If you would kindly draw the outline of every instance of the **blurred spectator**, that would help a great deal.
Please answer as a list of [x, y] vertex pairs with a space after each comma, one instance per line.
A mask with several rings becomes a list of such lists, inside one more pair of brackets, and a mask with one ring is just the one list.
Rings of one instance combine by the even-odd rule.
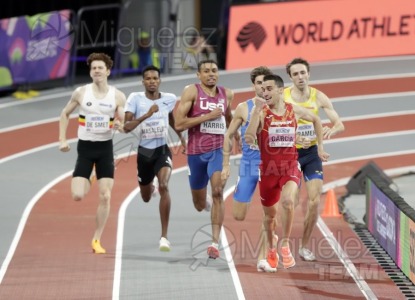
[[149, 65], [153, 65], [159, 69], [163, 66], [161, 66], [160, 54], [158, 50], [154, 47], [153, 42], [149, 33], [144, 31], [139, 33], [137, 40], [137, 50], [129, 56], [130, 64], [130, 68], [134, 69], [140, 74], [144, 68]]
[[196, 69], [198, 62], [204, 60], [211, 59], [216, 61], [217, 57], [214, 48], [208, 42], [202, 34], [196, 33], [198, 34], [193, 35], [190, 40], [185, 50], [185, 56], [183, 60], [183, 69]]

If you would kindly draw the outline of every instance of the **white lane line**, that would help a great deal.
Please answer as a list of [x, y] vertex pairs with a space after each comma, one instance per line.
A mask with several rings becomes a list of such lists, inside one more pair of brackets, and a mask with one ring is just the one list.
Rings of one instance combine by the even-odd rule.
[[120, 288], [121, 278], [122, 262], [124, 233], [125, 217], [126, 211], [128, 207], [132, 200], [136, 197], [140, 190], [139, 186], [129, 194], [120, 207], [118, 215], [117, 230], [116, 242], [115, 261], [114, 274], [113, 283], [112, 300], [119, 300]]
[[0, 271], [0, 284], [1, 284], [8, 267], [13, 257], [19, 242], [27, 221], [32, 209], [39, 199], [49, 190], [55, 185], [64, 179], [71, 175], [72, 171], [63, 174], [47, 184], [40, 190], [36, 194], [29, 202], [24, 211], [20, 220], [15, 234], [7, 254], [1, 266]]
[[326, 224], [319, 215], [317, 222], [317, 226], [321, 232], [324, 237], [327, 241], [347, 271], [353, 279], [366, 299], [378, 299], [365, 280], [359, 273], [357, 269], [351, 260], [342, 248]]
[[[365, 140], [373, 138], [381, 138], [391, 136], [414, 134], [415, 130], [402, 130], [404, 131], [399, 131], [356, 136], [341, 138], [336, 138], [329, 140], [325, 140], [323, 144], [331, 144], [335, 143], [348, 142], [360, 140]], [[340, 163], [352, 161], [391, 156], [398, 155], [412, 154], [415, 153], [415, 149], [413, 150], [395, 151], [389, 152], [385, 152], [363, 156], [359, 156], [350, 158], [341, 159], [330, 161], [322, 164], [326, 165], [330, 165], [334, 163]], [[19, 158], [23, 156], [28, 155], [41, 151], [55, 147], [58, 148], [59, 144], [58, 141], [54, 143], [48, 144], [28, 150], [17, 153], [0, 159], [0, 164], [7, 162], [11, 160]], [[75, 138], [68, 140], [68, 143], [74, 143], [79, 139]], [[171, 145], [175, 146], [180, 144], [178, 142]], [[239, 154], [234, 157], [240, 157], [240, 154]]]
[[[112, 300], [119, 300], [120, 289], [121, 277], [122, 266], [123, 246], [124, 231], [125, 221], [125, 217], [127, 209], [132, 200], [136, 197], [140, 190], [140, 188], [138, 187], [131, 192], [123, 202], [120, 207], [118, 215], [117, 231], [116, 242], [115, 261], [114, 274], [113, 285]], [[172, 170], [172, 175], [182, 172], [187, 170], [187, 167], [182, 167]]]
[[[125, 219], [126, 212], [129, 205], [134, 198], [138, 195], [140, 188], [138, 187], [131, 192], [123, 202], [120, 208], [118, 216], [117, 233], [117, 237], [115, 259], [114, 276], [113, 287], [112, 300], [119, 300], [121, 279], [122, 265], [123, 247], [123, 243]], [[229, 247], [228, 242], [224, 228], [222, 226], [221, 233], [221, 240], [222, 248], [224, 249], [225, 255], [237, 295], [239, 300], [244, 300], [245, 298], [243, 292], [242, 286], [235, 266], [233, 260], [232, 254]], [[234, 191], [234, 186], [232, 186], [226, 190], [224, 194], [224, 200]], [[187, 170], [187, 167], [180, 167], [172, 171], [172, 174], [176, 174]]]
[[[30, 122], [21, 124], [0, 129], [0, 134], [2, 133], [9, 132], [15, 130], [25, 129], [26, 128], [40, 125], [57, 122], [59, 121], [59, 117], [53, 117], [55, 118], [50, 118], [37, 121]], [[78, 114], [71, 114], [69, 118], [71, 119], [78, 118]]]
[[[224, 228], [222, 225], [221, 232], [221, 240], [222, 248], [224, 249], [225, 255], [231, 275], [237, 295], [238, 299], [241, 300], [245, 300], [245, 296], [244, 295], [242, 286], [236, 268], [229, 245]], [[236, 185], [233, 185], [225, 191], [224, 196], [225, 201], [227, 197], [233, 193], [235, 186]]]
[[[347, 82], [351, 82], [369, 80], [389, 79], [413, 77], [415, 73], [398, 73], [396, 74], [361, 76], [316, 80], [310, 81], [310, 84], [336, 83]], [[9, 107], [18, 106], [30, 103], [34, 103], [49, 100], [53, 100], [59, 97], [65, 97], [69, 98], [76, 87], [81, 85], [77, 85], [72, 87], [66, 91], [53, 93], [46, 95], [42, 95], [35, 98], [24, 101], [16, 101], [0, 104], [0, 109]], [[115, 85], [119, 88], [125, 88], [141, 86], [141, 82], [137, 82], [136, 80], [125, 82], [118, 82], [114, 80], [109, 80], [110, 85]], [[172, 82], [187, 79], [194, 79], [194, 74], [185, 74], [181, 75], [167, 76], [163, 78], [163, 82]], [[334, 63], [326, 64], [318, 63], [313, 67], [325, 65], [337, 65], [367, 62], [367, 63], [376, 62], [376, 60], [354, 60], [350, 61], [338, 61]], [[251, 69], [240, 69], [242, 70], [224, 71], [220, 71], [219, 73], [221, 77], [227, 76], [231, 76], [235, 74], [249, 73]], [[407, 60], [409, 61], [413, 59], [412, 55], [408, 57], [405, 56], [397, 59], [387, 58], [387, 61]], [[284, 66], [273, 66], [272, 68], [280, 68]], [[385, 62], [386, 58], [377, 61]], [[249, 88], [243, 90], [246, 91], [252, 90]]]
[[415, 149], [412, 150], [398, 151], [380, 153], [353, 157], [341, 159], [337, 159], [327, 162], [323, 163], [323, 166], [344, 163], [352, 162], [356, 161], [372, 159], [377, 158], [383, 158], [396, 156], [396, 157], [404, 155], [414, 154], [415, 153]]
[[324, 140], [323, 143], [324, 145], [327, 144], [355, 141], [373, 139], [380, 138], [395, 137], [393, 136], [408, 135], [415, 134], [415, 130], [411, 129], [412, 130], [405, 130], [388, 132], [374, 133], [373, 134], [357, 135], [348, 137], [331, 139], [329, 140]]
[[[23, 151], [0, 159], [0, 164], [7, 162], [11, 160], [17, 159], [24, 156], [34, 154], [34, 153], [49, 149], [55, 147], [57, 147], [56, 148], [58, 152], [59, 143], [57, 142], [49, 144], [48, 144], [34, 148], [32, 148], [29, 150]], [[68, 144], [76, 142], [78, 139], [79, 138], [76, 138], [68, 140]]]
[[[398, 97], [410, 96], [415, 95], [415, 92], [397, 92], [393, 93], [375, 94], [344, 97], [338, 97], [330, 98], [331, 101], [335, 103], [342, 102], [359, 101], [371, 99]], [[385, 117], [410, 114], [415, 114], [415, 110], [407, 110], [405, 111], [400, 111], [380, 113], [376, 113], [363, 115], [359, 115], [351, 117], [342, 117], [342, 121], [349, 121]], [[35, 121], [21, 124], [0, 129], [0, 133], [2, 133], [25, 128], [59, 121], [59, 117], [54, 117], [52, 118], [44, 119], [39, 121]], [[251, 88], [242, 88], [238, 89], [233, 89], [234, 93], [239, 93], [251, 91]], [[70, 119], [78, 118], [78, 114], [75, 113], [70, 115]], [[323, 124], [329, 122], [328, 118], [327, 120], [323, 120]], [[1, 104], [0, 108], [2, 108]]]
[[[73, 173], [73, 169], [59, 176], [45, 185], [44, 187], [39, 190], [26, 206], [23, 213], [18, 225], [16, 232], [13, 238], [7, 254], [0, 268], [0, 286], [1, 284], [11, 260], [13, 257], [22, 234], [27, 222], [27, 220], [34, 206], [44, 194], [48, 192], [51, 188], [68, 177]], [[128, 156], [129, 152], [118, 156], [117, 159], [121, 159]], [[43, 148], [42, 146], [38, 148]], [[25, 152], [30, 152], [29, 150]]]

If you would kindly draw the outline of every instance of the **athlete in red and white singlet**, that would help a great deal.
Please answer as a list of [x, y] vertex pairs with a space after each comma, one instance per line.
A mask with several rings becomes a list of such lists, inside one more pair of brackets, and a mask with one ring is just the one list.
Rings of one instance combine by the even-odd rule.
[[277, 268], [279, 257], [277, 253], [277, 238], [274, 234], [276, 228], [277, 202], [281, 202], [283, 218], [281, 223], [283, 232], [281, 246], [282, 265], [286, 268], [294, 267], [295, 262], [289, 247], [289, 240], [293, 221], [294, 203], [298, 190], [301, 175], [297, 160], [298, 156], [296, 148], [296, 119], [301, 118], [312, 122], [315, 128], [318, 144], [318, 154], [323, 161], [327, 161], [328, 154], [324, 152], [322, 142], [323, 132], [321, 122], [319, 118], [304, 108], [285, 103], [283, 95], [284, 89], [283, 80], [278, 76], [273, 74], [264, 76], [263, 83], [263, 98], [255, 97], [255, 106], [251, 115], [251, 121], [245, 133], [245, 139], [248, 144], [258, 144], [261, 155], [260, 177], [259, 184], [260, 196], [264, 212], [264, 227], [267, 236], [268, 246], [267, 261], [272, 268]]

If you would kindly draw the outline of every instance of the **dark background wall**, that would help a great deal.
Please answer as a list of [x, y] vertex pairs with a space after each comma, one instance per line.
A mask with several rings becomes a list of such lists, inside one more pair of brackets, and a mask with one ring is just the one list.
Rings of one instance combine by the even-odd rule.
[[71, 9], [77, 11], [80, 7], [84, 6], [105, 4], [110, 3], [119, 3], [119, 0], [53, 0], [45, 1], [21, 0], [19, 1], [3, 1], [2, 6], [0, 10], [0, 19], [13, 17], [17, 16], [28, 15], [33, 15], [39, 13], [65, 9]]

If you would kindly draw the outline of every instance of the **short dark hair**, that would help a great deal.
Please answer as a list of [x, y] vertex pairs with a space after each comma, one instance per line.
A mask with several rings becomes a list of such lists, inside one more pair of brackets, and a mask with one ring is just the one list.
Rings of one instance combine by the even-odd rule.
[[300, 57], [296, 57], [298, 58], [295, 58], [290, 62], [286, 65], [286, 70], [287, 74], [291, 77], [290, 70], [291, 66], [295, 64], [301, 64], [305, 65], [308, 72], [310, 71], [310, 66], [308, 62], [304, 59]]
[[218, 66], [217, 62], [215, 60], [211, 59], [205, 59], [207, 60], [203, 60], [199, 61], [198, 66], [198, 71], [202, 70], [201, 69], [201, 67], [203, 64], [212, 63], [217, 65], [215, 66]]
[[90, 69], [92, 61], [103, 61], [108, 69], [110, 70], [111, 69], [113, 65], [113, 61], [110, 56], [104, 53], [91, 53], [87, 58], [87, 64], [89, 67]]
[[273, 80], [275, 83], [278, 88], [284, 87], [284, 83], [283, 79], [279, 76], [275, 74], [268, 74], [270, 75], [265, 75], [263, 80], [264, 82], [266, 81]]
[[143, 79], [144, 77], [146, 72], [149, 71], [155, 71], [157, 72], [159, 77], [160, 77], [160, 69], [153, 65], [149, 65], [147, 66], [143, 69], [142, 73]]
[[264, 66], [260, 66], [255, 68], [250, 72], [250, 79], [252, 83], [255, 83], [255, 80], [257, 76], [263, 75], [267, 75], [272, 74], [272, 72], [268, 67]]

